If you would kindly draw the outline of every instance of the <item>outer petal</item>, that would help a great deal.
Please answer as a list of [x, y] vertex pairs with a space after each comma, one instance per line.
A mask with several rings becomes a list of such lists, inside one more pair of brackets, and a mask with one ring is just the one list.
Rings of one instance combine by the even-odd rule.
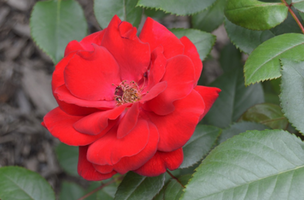
[[58, 138], [60, 141], [66, 144], [76, 146], [80, 146], [87, 145], [98, 139], [100, 136], [98, 135], [94, 136], [81, 133], [77, 131], [73, 128], [73, 124], [77, 121], [81, 119], [83, 117], [69, 115], [64, 112], [59, 108], [57, 107], [44, 116], [44, 124], [54, 137]]
[[76, 97], [72, 95], [65, 85], [61, 85], [63, 86], [58, 87], [54, 93], [55, 94], [57, 95], [58, 100], [63, 101], [69, 104], [77, 105], [78, 106], [87, 108], [104, 109], [114, 108], [116, 104], [116, 103], [114, 100], [110, 101], [94, 101], [84, 100]]
[[80, 146], [79, 149], [78, 169], [78, 171], [79, 175], [83, 177], [85, 179], [91, 181], [98, 181], [107, 179], [112, 177], [117, 172], [113, 171], [106, 174], [102, 174], [97, 171], [93, 166], [92, 163], [88, 162], [87, 158], [86, 158], [88, 146]]
[[82, 133], [88, 134], [91, 135], [97, 135], [102, 133], [106, 133], [104, 130], [108, 127], [112, 127], [115, 125], [115, 121], [112, 121], [118, 118], [123, 112], [127, 106], [126, 105], [122, 105], [111, 110], [96, 112], [82, 118], [73, 125], [76, 130]]
[[193, 90], [194, 78], [194, 71], [193, 64], [189, 57], [183, 55], [179, 55], [169, 59], [166, 68], [166, 72], [162, 80], [163, 81], [167, 81], [168, 86], [166, 90], [150, 101], [146, 103], [149, 108], [154, 112], [159, 115], [166, 115], [170, 113], [175, 109], [173, 103], [175, 101], [183, 98], [189, 94]]
[[183, 160], [183, 152], [182, 148], [181, 148], [171, 152], [164, 152], [158, 151], [148, 162], [138, 169], [134, 171], [143, 176], [157, 176], [161, 174], [166, 172], [167, 168], [170, 170], [174, 170], [176, 169], [182, 164]]
[[75, 96], [82, 99], [89, 100], [113, 100], [115, 91], [115, 87], [114, 84], [120, 84], [119, 68], [115, 60], [111, 54], [103, 47], [95, 46], [95, 51], [89, 53], [87, 52], [80, 52], [75, 55], [73, 59], [71, 59], [64, 71], [64, 75], [65, 83], [70, 92]]
[[127, 173], [129, 171], [137, 169], [143, 165], [149, 160], [153, 157], [156, 152], [159, 139], [159, 134], [157, 128], [151, 123], [149, 123], [149, 130], [150, 132], [149, 141], [147, 145], [142, 151], [135, 155], [130, 157], [123, 157], [119, 162], [112, 166], [107, 165], [105, 166], [99, 166], [94, 165], [94, 166], [98, 171], [103, 172], [109, 172], [111, 168], [118, 172], [118, 173], [123, 174]]
[[113, 127], [108, 133], [98, 140], [91, 144], [89, 148], [87, 157], [89, 161], [95, 164], [100, 165], [113, 165], [117, 163], [124, 157], [128, 157], [133, 156], [137, 154], [143, 150], [146, 146], [148, 142], [149, 138], [149, 130], [147, 122], [143, 120], [139, 120], [136, 127], [126, 136], [121, 139], [117, 139], [117, 127]]
[[149, 44], [146, 44], [140, 41], [136, 35], [136, 28], [127, 22], [123, 22], [115, 15], [111, 21], [108, 27], [105, 32], [101, 45], [108, 49], [111, 54], [113, 55], [120, 67], [120, 75], [122, 80], [126, 80], [138, 82], [142, 77], [145, 72], [146, 72], [150, 62], [150, 51]]
[[184, 55], [190, 57], [194, 65], [195, 83], [194, 87], [196, 86], [199, 79], [200, 78], [203, 66], [202, 62], [195, 46], [186, 36], [183, 36], [180, 40], [184, 45], [185, 46]]
[[117, 138], [120, 139], [124, 137], [133, 130], [137, 123], [139, 115], [140, 110], [139, 109], [139, 103], [134, 103], [127, 111], [126, 113], [121, 120], [118, 127], [117, 134]]
[[183, 54], [184, 50], [184, 46], [183, 45], [177, 37], [165, 27], [156, 21], [149, 17], [146, 20], [139, 37], [141, 41], [146, 42], [148, 42], [152, 51], [157, 47], [160, 45], [162, 45], [164, 49], [164, 54], [168, 59], [174, 56], [181, 54]]
[[221, 89], [213, 87], [200, 86], [196, 86], [195, 89], [202, 97], [205, 103], [205, 110], [203, 114], [200, 119], [200, 120], [205, 116], [212, 106], [215, 101], [218, 97], [220, 92], [221, 92]]
[[158, 151], [170, 152], [182, 147], [190, 138], [192, 135], [198, 122], [199, 122], [200, 117], [204, 112], [204, 103], [202, 98], [197, 92], [193, 90], [188, 96], [183, 99], [179, 100], [174, 103], [175, 109], [171, 114], [163, 116], [158, 115], [151, 112], [146, 112], [151, 121], [155, 124], [159, 131], [160, 135], [160, 139], [158, 147]]

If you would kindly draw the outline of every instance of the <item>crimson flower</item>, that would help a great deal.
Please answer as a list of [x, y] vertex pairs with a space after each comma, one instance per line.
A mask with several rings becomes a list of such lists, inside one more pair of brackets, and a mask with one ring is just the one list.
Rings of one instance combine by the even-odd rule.
[[162, 25], [148, 17], [138, 38], [136, 34], [138, 30], [127, 22], [123, 22], [115, 15], [108, 27], [101, 31], [91, 34], [79, 42], [74, 40], [67, 45], [63, 59], [57, 64], [53, 75], [52, 84], [53, 94], [59, 106], [45, 115], [43, 124], [49, 131], [63, 143], [79, 147], [78, 173], [87, 180], [101, 180], [109, 178], [117, 173], [124, 174], [130, 170], [145, 176], [157, 176], [168, 170], [176, 170], [183, 161], [183, 146], [191, 137], [197, 124], [208, 111], [217, 97], [220, 90], [212, 87], [196, 86], [202, 70], [202, 64], [195, 46], [186, 36], [179, 39]]

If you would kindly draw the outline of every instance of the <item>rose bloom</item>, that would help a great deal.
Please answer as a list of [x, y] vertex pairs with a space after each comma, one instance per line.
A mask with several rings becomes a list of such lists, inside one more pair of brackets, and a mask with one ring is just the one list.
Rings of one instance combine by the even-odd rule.
[[180, 166], [183, 160], [183, 146], [191, 137], [198, 123], [208, 111], [218, 96], [219, 88], [196, 86], [202, 70], [202, 64], [195, 46], [186, 36], [179, 39], [162, 25], [148, 17], [138, 38], [137, 29], [127, 22], [123, 22], [115, 15], [108, 27], [101, 31], [91, 34], [79, 42], [74, 40], [67, 45], [63, 59], [56, 66], [52, 80], [52, 86], [53, 94], [59, 106], [45, 115], [43, 124], [49, 131], [63, 143], [79, 147], [78, 173], [85, 179], [94, 181], [108, 179], [117, 173], [124, 174], [131, 170], [143, 176], [157, 176], [169, 170], [175, 170]]

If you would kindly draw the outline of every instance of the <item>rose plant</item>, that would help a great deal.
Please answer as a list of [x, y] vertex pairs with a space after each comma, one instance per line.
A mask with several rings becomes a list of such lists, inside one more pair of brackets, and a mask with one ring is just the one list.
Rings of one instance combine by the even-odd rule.
[[122, 21], [115, 15], [107, 28], [86, 37], [79, 42], [74, 40], [69, 43], [66, 48], [64, 58], [56, 65], [52, 80], [52, 89], [59, 106], [45, 115], [43, 124], [50, 132], [62, 142], [70, 145], [79, 146], [78, 173], [87, 180], [101, 180], [109, 178], [117, 173], [124, 174], [130, 170], [144, 176], [158, 176], [167, 170], [175, 170], [180, 166], [183, 160], [183, 146], [191, 137], [197, 124], [208, 111], [218, 96], [220, 89], [213, 87], [198, 86], [197, 83], [202, 70], [202, 64], [195, 46], [187, 37], [178, 38], [166, 28], [151, 18], [147, 19], [138, 38], [136, 34], [138, 29], [127, 22]]

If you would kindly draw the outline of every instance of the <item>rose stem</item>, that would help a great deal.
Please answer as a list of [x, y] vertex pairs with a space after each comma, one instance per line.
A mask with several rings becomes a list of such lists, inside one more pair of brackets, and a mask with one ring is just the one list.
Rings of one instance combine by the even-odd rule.
[[88, 193], [82, 197], [77, 200], [83, 200], [93, 194], [97, 192], [107, 186], [117, 181], [122, 179], [124, 177], [122, 176], [119, 177], [108, 182], [104, 184], [103, 184], [97, 188]]
[[304, 28], [300, 21], [295, 14], [291, 8], [291, 5], [293, 4], [287, 5], [289, 4], [285, 1], [287, 0], [282, 0], [283, 4], [284, 2], [286, 6], [287, 6], [290, 13], [300, 28], [303, 34], [304, 34]]
[[174, 179], [184, 188], [186, 187], [174, 176], [174, 175], [167, 170], [167, 173]]

